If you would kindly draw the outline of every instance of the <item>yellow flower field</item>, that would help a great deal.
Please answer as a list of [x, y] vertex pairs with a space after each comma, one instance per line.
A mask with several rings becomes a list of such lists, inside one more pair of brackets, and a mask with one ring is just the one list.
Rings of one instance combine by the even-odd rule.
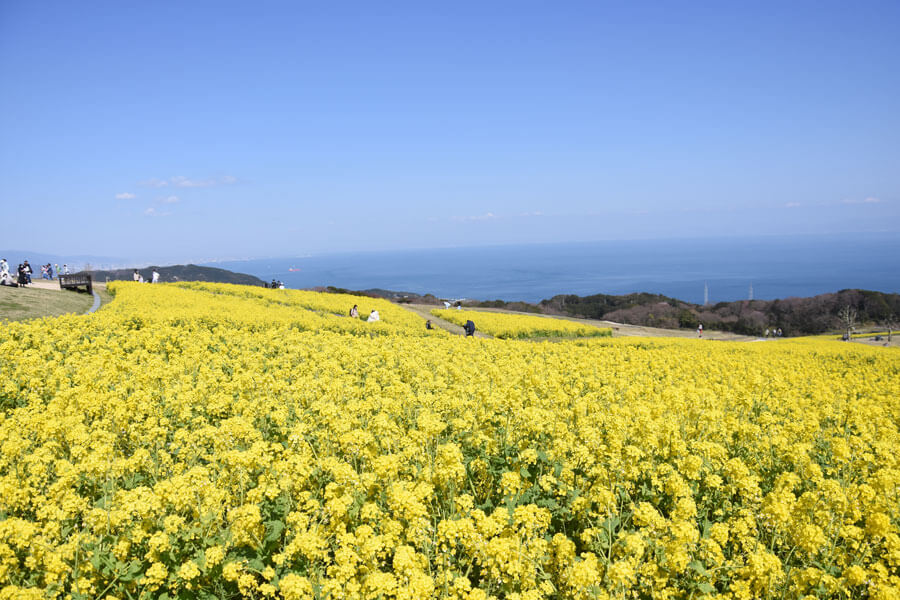
[[485, 311], [446, 309], [435, 309], [430, 313], [458, 325], [464, 325], [468, 320], [472, 320], [478, 329], [494, 337], [505, 339], [520, 339], [542, 337], [596, 337], [611, 336], [612, 332], [610, 328], [600, 328], [567, 320], [548, 317], [516, 314], [508, 314]]
[[[0, 337], [0, 598], [409, 598], [509, 599], [572, 598], [900, 598], [900, 352], [829, 341], [742, 343], [676, 339], [583, 339], [556, 343], [458, 337], [424, 330], [422, 320], [401, 308], [372, 299], [208, 284], [115, 286], [116, 300], [96, 314], [5, 324]], [[366, 323], [343, 316], [353, 304], [382, 314], [380, 323]]]

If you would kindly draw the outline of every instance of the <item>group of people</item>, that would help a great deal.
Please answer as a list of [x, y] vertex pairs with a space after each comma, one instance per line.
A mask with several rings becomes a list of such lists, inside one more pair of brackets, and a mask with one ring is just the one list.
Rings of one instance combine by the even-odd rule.
[[[368, 322], [375, 322], [380, 320], [380, 316], [377, 310], [373, 309], [366, 320]], [[358, 305], [354, 304], [349, 313], [350, 318], [359, 318], [359, 314]]]
[[[474, 322], [468, 319], [466, 323], [463, 327], [466, 337], [474, 336], [475, 330], [476, 330]], [[380, 321], [380, 316], [377, 310], [372, 310], [366, 322]], [[359, 318], [359, 314], [358, 305], [354, 305], [349, 312], [350, 318]], [[433, 330], [434, 328], [431, 320], [427, 318], [425, 325], [426, 330]]]
[[285, 286], [283, 282], [273, 279], [270, 285], [264, 282], [264, 286], [268, 288], [275, 289], [285, 289]]
[[[134, 269], [133, 276], [133, 281], [140, 283], [145, 283], [146, 281], [143, 276], [138, 269]], [[151, 275], [151, 283], [158, 283], [160, 278], [159, 272], [154, 268]]]
[[765, 331], [765, 336], [766, 338], [770, 337], [770, 333], [772, 337], [781, 337], [783, 334], [782, 330], [779, 326], [779, 328], [774, 328], [770, 331], [771, 330], [767, 328]]
[[[19, 264], [14, 274], [10, 270], [8, 260], [3, 257], [0, 261], [0, 285], [13, 287], [24, 286], [32, 284], [33, 268], [27, 259]], [[41, 278], [51, 280], [54, 278], [54, 272], [60, 274], [69, 274], [68, 266], [65, 263], [61, 271], [58, 265], [47, 264], [41, 266]]]

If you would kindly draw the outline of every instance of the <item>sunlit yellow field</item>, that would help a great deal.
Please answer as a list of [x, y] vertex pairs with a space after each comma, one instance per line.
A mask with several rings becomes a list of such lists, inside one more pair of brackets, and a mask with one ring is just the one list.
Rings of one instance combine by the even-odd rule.
[[[384, 300], [209, 284], [115, 285], [116, 299], [99, 313], [4, 325], [0, 337], [0, 598], [510, 598], [899, 598], [900, 590], [900, 351], [827, 341], [752, 343], [627, 338], [545, 342], [465, 338], [425, 329], [421, 319]], [[363, 315], [376, 307], [383, 320], [372, 324], [345, 316], [354, 303]]]

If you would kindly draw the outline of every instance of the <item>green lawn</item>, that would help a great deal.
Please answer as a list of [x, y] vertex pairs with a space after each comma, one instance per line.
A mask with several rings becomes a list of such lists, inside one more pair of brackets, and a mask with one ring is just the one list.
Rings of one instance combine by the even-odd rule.
[[68, 313], [85, 313], [91, 306], [94, 298], [88, 293], [64, 290], [53, 290], [21, 287], [15, 288], [0, 286], [0, 321], [8, 320], [13, 321], [23, 320], [48, 316], [56, 316]]

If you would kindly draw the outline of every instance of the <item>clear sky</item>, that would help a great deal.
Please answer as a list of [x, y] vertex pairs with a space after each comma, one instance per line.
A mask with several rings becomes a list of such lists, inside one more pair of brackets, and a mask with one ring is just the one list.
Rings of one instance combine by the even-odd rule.
[[44, 2], [4, 0], [0, 3], [0, 247], [55, 253], [179, 260], [300, 255], [332, 251], [615, 239], [900, 230], [900, 1], [883, 2], [344, 2]]

